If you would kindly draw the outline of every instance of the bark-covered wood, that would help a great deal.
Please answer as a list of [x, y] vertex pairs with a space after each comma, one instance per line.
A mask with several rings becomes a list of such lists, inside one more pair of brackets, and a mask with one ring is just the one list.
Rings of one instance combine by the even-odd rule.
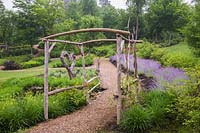
[[119, 126], [121, 117], [122, 101], [122, 97], [121, 86], [121, 66], [120, 61], [121, 51], [121, 47], [122, 39], [121, 37], [117, 35], [117, 98], [118, 96], [117, 101], [117, 123]]
[[86, 69], [85, 66], [85, 56], [84, 49], [83, 45], [81, 45], [81, 49], [82, 61], [83, 74], [84, 82], [87, 83]]
[[56, 42], [54, 42], [49, 49], [49, 53], [51, 53], [51, 52], [55, 46], [56, 44]]
[[54, 95], [58, 93], [60, 93], [68, 90], [75, 89], [81, 89], [85, 87], [85, 85], [78, 85], [76, 86], [72, 86], [65, 88], [57, 89], [52, 91], [48, 93], [49, 96]]
[[76, 30], [65, 32], [60, 33], [52, 35], [42, 38], [42, 40], [51, 39], [56, 37], [68, 35], [80, 33], [87, 32], [109, 32], [113, 33], [117, 34], [115, 33], [124, 35], [128, 35], [131, 33], [128, 31], [119, 30], [115, 29], [103, 28], [90, 28], [88, 29], [84, 29]]
[[47, 121], [48, 119], [48, 67], [49, 53], [49, 44], [48, 40], [45, 44], [45, 62], [44, 77], [44, 116]]
[[[114, 39], [103, 39], [91, 40], [83, 42], [75, 42], [64, 40], [60, 40], [54, 39], [56, 40], [51, 39], [47, 41], [52, 42], [57, 42], [66, 44], [79, 45], [87, 45], [93, 43], [108, 42], [115, 42], [118, 40]], [[138, 43], [142, 43], [144, 41], [140, 40], [130, 40], [124, 37], [125, 42], [127, 43], [131, 42], [129, 43], [134, 43], [134, 42]], [[43, 41], [45, 41], [44, 39]]]
[[[81, 45], [83, 43], [69, 41], [65, 40], [60, 40], [54, 39], [56, 40], [53, 39], [47, 40], [50, 42], [57, 42], [67, 44], [77, 45]], [[43, 41], [45, 41], [44, 39]]]
[[[66, 51], [62, 51], [60, 57], [60, 59], [64, 67], [66, 68], [70, 79], [74, 79], [72, 78], [76, 77], [76, 73], [73, 72], [74, 69], [76, 64], [76, 57], [73, 53], [71, 54], [70, 54]], [[67, 64], [65, 61], [65, 57], [68, 62]], [[70, 63], [71, 61], [71, 66], [69, 65]]]
[[99, 83], [97, 84], [88, 91], [88, 94], [92, 93], [96, 87], [97, 87], [101, 84]]
[[87, 81], [87, 85], [88, 84], [94, 80], [98, 78], [99, 78], [99, 76], [95, 76], [97, 77], [94, 77]]

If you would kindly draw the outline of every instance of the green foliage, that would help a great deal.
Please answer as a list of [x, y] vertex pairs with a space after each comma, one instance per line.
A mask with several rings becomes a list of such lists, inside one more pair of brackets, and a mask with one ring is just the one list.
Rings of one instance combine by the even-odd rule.
[[89, 15], [96, 16], [98, 12], [97, 3], [97, 1], [95, 0], [80, 0], [81, 10], [82, 8], [82, 14], [85, 15]]
[[160, 61], [162, 57], [165, 53], [165, 52], [164, 50], [159, 48], [157, 45], [149, 43], [150, 42], [145, 42], [142, 44], [140, 44], [136, 47], [138, 47], [137, 51], [139, 56], [142, 58], [150, 59], [154, 59]]
[[[2, 108], [0, 111], [0, 118], [1, 122], [0, 123], [0, 127], [1, 131], [15, 131], [21, 128], [22, 129], [32, 126], [39, 122], [44, 121], [43, 110], [43, 95], [39, 95], [33, 96], [29, 94], [28, 94], [22, 98], [16, 99], [10, 99], [5, 101], [1, 101], [0, 104]], [[83, 92], [82, 91], [74, 90], [70, 90], [72, 91], [65, 92], [49, 98], [49, 116], [50, 118], [54, 118], [60, 115], [72, 112], [73, 111], [86, 104], [86, 100]]]
[[26, 69], [26, 68], [30, 68], [43, 65], [44, 63], [44, 57], [38, 57], [36, 58], [32, 58], [34, 59], [27, 61], [29, 62], [23, 62], [19, 65], [21, 65], [21, 68]]
[[14, 61], [18, 63], [18, 64], [24, 62], [25, 62], [31, 59], [32, 57], [28, 55], [24, 55], [20, 56], [14, 56], [6, 57], [2, 59], [0, 59], [0, 65], [3, 65], [5, 61]]
[[141, 131], [143, 131], [151, 127], [151, 122], [150, 113], [147, 112], [144, 108], [139, 105], [133, 105], [131, 108], [124, 112], [121, 123], [120, 124], [121, 127], [128, 132]]
[[[93, 65], [94, 55], [89, 55], [85, 56], [85, 66], [89, 66]], [[53, 64], [53, 68], [62, 67], [63, 67], [63, 65], [60, 60], [56, 60]], [[82, 67], [82, 58], [78, 58], [76, 61], [76, 65], [74, 66], [78, 67]]]
[[1, 52], [0, 53], [0, 58], [4, 58], [10, 56], [20, 56], [25, 55], [29, 56], [30, 55], [32, 50], [30, 46], [28, 47], [24, 47], [24, 46], [20, 48], [15, 47], [17, 48], [14, 47], [9, 49], [10, 50], [5, 50]]
[[70, 53], [74, 53], [76, 55], [80, 54], [80, 52], [78, 48], [76, 46], [72, 45], [65, 45], [57, 43], [53, 50], [51, 52], [50, 57], [53, 58], [59, 58], [61, 54], [62, 51], [66, 51]]
[[121, 125], [121, 127], [129, 132], [138, 131], [144, 131], [148, 129], [155, 128], [164, 127], [168, 126], [171, 121], [173, 118], [169, 112], [168, 114], [168, 110], [172, 107], [171, 106], [174, 101], [175, 97], [172, 95], [168, 94], [168, 93], [157, 90], [146, 93], [144, 93], [141, 97], [142, 100], [140, 104], [136, 104], [132, 105], [131, 106], [123, 115]]
[[66, 20], [61, 23], [57, 23], [53, 25], [53, 31], [52, 31], [54, 34], [62, 32], [65, 32], [75, 29], [75, 26], [76, 22], [75, 21], [71, 19], [68, 19]]
[[186, 35], [188, 44], [192, 47], [195, 54], [195, 55], [200, 56], [200, 26], [199, 28], [200, 22], [200, 12], [199, 14], [200, 10], [200, 2], [198, 1], [197, 0], [195, 7], [195, 11], [191, 21], [188, 25], [186, 29]]
[[150, 2], [148, 12], [146, 17], [148, 25], [149, 33], [149, 37], [147, 38], [151, 37], [152, 40], [156, 42], [163, 42], [161, 41], [168, 42], [164, 44], [170, 46], [173, 42], [174, 44], [173, 39], [178, 37], [177, 36], [177, 35], [180, 36], [180, 29], [181, 29], [188, 23], [190, 14], [190, 8], [180, 0], [154, 0]]
[[163, 127], [161, 128], [168, 126], [171, 122], [172, 119], [173, 121], [173, 117], [171, 117], [171, 114], [167, 112], [167, 111], [173, 103], [175, 98], [173, 95], [171, 95], [168, 93], [160, 91], [153, 91], [143, 96], [144, 98], [144, 107], [146, 107], [151, 114], [151, 121], [153, 126], [156, 127]]
[[6, 70], [16, 70], [20, 69], [20, 65], [18, 64], [14, 61], [5, 61], [4, 64], [3, 64], [5, 68], [3, 69]]
[[[43, 96], [42, 91], [34, 92], [29, 88], [34, 87], [42, 87], [43, 89], [44, 84], [43, 77], [25, 77], [27, 78], [16, 79], [12, 79], [8, 80], [1, 85], [0, 90], [0, 106], [2, 107], [0, 111], [0, 131], [5, 132], [11, 132], [29, 127], [39, 122], [44, 121], [43, 110]], [[86, 100], [84, 92], [79, 90], [72, 89], [72, 90], [54, 95], [49, 98], [49, 117], [52, 118], [68, 113], [80, 108], [82, 106], [86, 105]], [[56, 76], [57, 71], [53, 74], [50, 74], [49, 79], [49, 87], [51, 91], [57, 88], [79, 85], [83, 82], [81, 78], [75, 78], [74, 80], [70, 80], [66, 75], [66, 70], [64, 75]]]
[[[118, 28], [119, 18], [118, 20], [119, 14], [116, 8], [110, 5], [108, 6], [103, 6], [101, 11], [103, 22], [103, 27], [108, 28]], [[114, 35], [110, 33], [106, 33], [106, 37], [109, 38], [110, 38]]]
[[[103, 22], [101, 18], [96, 16], [84, 15], [86, 16], [82, 16], [78, 23], [79, 24], [79, 28], [81, 29], [92, 28], [101, 28], [103, 26]], [[101, 33], [85, 33], [78, 35], [78, 36], [76, 40], [81, 41], [86, 41], [100, 38], [104, 38], [104, 35]]]
[[[93, 65], [94, 55], [87, 55], [89, 56], [85, 56], [85, 66], [88, 66]], [[82, 67], [82, 58], [79, 58], [76, 63], [77, 68], [78, 67]]]
[[191, 50], [186, 43], [181, 43], [179, 44], [174, 46], [163, 48], [165, 52], [165, 55], [160, 59], [161, 63], [167, 66], [172, 66], [180, 68], [183, 68], [194, 67], [194, 66], [199, 64], [200, 63], [198, 58], [196, 58], [193, 54]]
[[19, 99], [10, 99], [5, 101], [1, 101], [0, 104], [2, 108], [0, 112], [0, 120], [1, 118], [0, 128], [2, 132], [11, 131], [15, 131], [20, 128], [23, 128], [28, 127], [37, 123], [43, 121], [43, 109], [42, 104], [43, 106], [42, 97], [43, 96], [38, 97], [28, 96], [28, 94], [25, 98]]
[[194, 57], [194, 56], [191, 51], [189, 47], [185, 43], [181, 43], [177, 45], [169, 47], [161, 48], [160, 48], [156, 45], [146, 42], [145, 43], [138, 45], [137, 48], [138, 48], [137, 51], [138, 54], [141, 58], [154, 59], [161, 62], [162, 65], [166, 66], [170, 66], [180, 68], [187, 68], [192, 67], [199, 64], [199, 58]]
[[186, 68], [195, 66], [197, 62], [197, 59], [194, 58], [190, 56], [188, 56], [183, 53], [178, 53], [174, 54], [167, 54], [162, 57], [161, 61], [163, 65], [167, 66], [171, 66], [179, 68]]
[[136, 47], [138, 47], [137, 52], [138, 50], [138, 55], [143, 58], [150, 59], [151, 57], [152, 52], [155, 50], [156, 46], [150, 43], [146, 42], [142, 44], [140, 44]]
[[177, 88], [173, 88], [172, 86], [173, 91], [169, 92], [172, 94], [175, 96], [176, 96], [176, 102], [173, 104], [171, 109], [169, 109], [169, 112], [174, 115], [176, 119], [176, 123], [178, 123], [182, 126], [184, 126], [188, 128], [189, 129], [193, 129], [195, 133], [200, 131], [200, 116], [199, 111], [200, 113], [200, 107], [198, 106], [200, 103], [200, 93], [199, 89], [200, 85], [200, 68], [199, 66], [195, 66], [197, 67], [189, 69], [188, 70], [191, 80], [190, 80], [184, 84], [185, 85]]
[[98, 56], [103, 57], [101, 56], [105, 57], [109, 57], [115, 55], [114, 46], [115, 45], [111, 45], [105, 46], [106, 45], [102, 46], [94, 47], [91, 49], [91, 53], [92, 53]]

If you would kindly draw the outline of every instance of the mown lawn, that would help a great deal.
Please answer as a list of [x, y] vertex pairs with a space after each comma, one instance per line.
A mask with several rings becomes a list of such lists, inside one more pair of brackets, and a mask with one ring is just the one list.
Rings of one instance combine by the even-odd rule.
[[173, 46], [163, 48], [167, 53], [168, 54], [172, 54], [183, 53], [188, 56], [194, 57], [194, 56], [191, 50], [187, 44], [186, 42], [182, 42], [178, 44]]
[[[8, 71], [0, 70], [0, 83], [3, 83], [1, 82], [8, 80], [6, 79], [15, 78], [21, 78], [33, 76], [40, 75], [44, 73], [44, 64], [43, 66], [35, 67], [27, 69], [19, 70], [10, 70]], [[52, 64], [57, 60], [59, 59], [57, 59], [49, 63], [49, 70], [52, 71], [59, 70], [56, 68], [52, 68]], [[64, 68], [59, 68], [62, 69]]]

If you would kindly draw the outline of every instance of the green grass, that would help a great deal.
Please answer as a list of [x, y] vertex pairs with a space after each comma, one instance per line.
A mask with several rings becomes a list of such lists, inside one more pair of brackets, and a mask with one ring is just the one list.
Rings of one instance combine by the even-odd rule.
[[[7, 70], [9, 71], [0, 70], [0, 83], [1, 83], [11, 78], [21, 78], [33, 76], [40, 75], [44, 73], [44, 65], [42, 65], [42, 66], [30, 68], [29, 69], [17, 70]], [[51, 67], [53, 66], [53, 65], [56, 60], [55, 60], [49, 63], [49, 69], [50, 71], [54, 71], [59, 70]], [[65, 68], [61, 68], [59, 69], [64, 69]]]
[[161, 48], [164, 49], [167, 53], [168, 54], [173, 54], [180, 53], [184, 53], [185, 55], [194, 57], [194, 56], [191, 50], [187, 44], [186, 42], [182, 42], [178, 44], [170, 47]]

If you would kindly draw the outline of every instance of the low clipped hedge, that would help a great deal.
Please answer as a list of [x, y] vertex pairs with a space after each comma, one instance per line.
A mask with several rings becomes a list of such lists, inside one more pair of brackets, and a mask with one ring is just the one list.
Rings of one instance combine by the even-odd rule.
[[15, 56], [17, 57], [13, 56], [15, 57], [8, 57], [0, 61], [1, 64], [5, 66], [5, 70], [14, 70], [23, 69], [30, 68], [43, 65], [44, 63], [44, 57], [41, 57], [33, 58], [30, 56]]
[[30, 68], [43, 65], [44, 63], [44, 57], [36, 57], [38, 58], [33, 58], [33, 59], [26, 62], [23, 62], [19, 65], [21, 65], [21, 68], [26, 69], [26, 68]]

